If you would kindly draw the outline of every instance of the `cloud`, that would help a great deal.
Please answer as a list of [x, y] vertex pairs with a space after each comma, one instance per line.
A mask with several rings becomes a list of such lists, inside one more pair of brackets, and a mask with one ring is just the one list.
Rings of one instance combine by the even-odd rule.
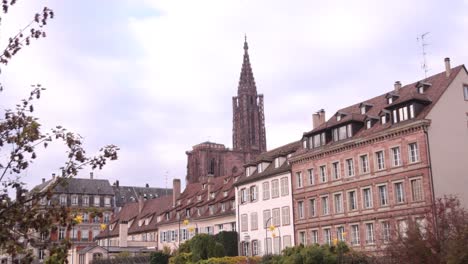
[[[250, 55], [258, 92], [265, 94], [265, 111], [268, 149], [300, 139], [302, 132], [311, 130], [311, 114], [324, 107], [330, 117], [337, 109], [383, 93], [393, 88], [394, 81], [413, 82], [422, 77], [420, 47], [415, 37], [430, 30], [428, 53], [431, 74], [443, 70], [443, 57], [450, 56], [455, 65], [468, 61], [468, 57], [463, 45], [468, 39], [463, 32], [468, 31], [467, 2], [455, 1], [449, 4], [433, 1], [316, 1], [224, 1], [210, 0], [188, 1], [140, 1], [116, 0], [111, 4], [93, 1], [66, 2], [49, 0], [45, 4], [57, 12], [56, 20], [50, 22], [48, 38], [35, 43], [20, 53], [4, 71], [3, 78], [7, 85], [0, 106], [12, 105], [29, 91], [29, 84], [40, 82], [49, 88], [38, 103], [37, 112], [46, 128], [60, 123], [83, 135], [91, 152], [108, 143], [116, 144], [122, 148], [119, 161], [111, 163], [104, 171], [96, 173], [97, 177], [119, 179], [122, 184], [165, 186], [166, 177], [186, 178], [186, 151], [199, 142], [209, 140], [231, 146], [232, 120], [231, 98], [236, 94], [243, 52], [243, 35], [247, 33]], [[43, 3], [26, 4], [21, 1], [2, 26], [2, 41], [26, 21]], [[54, 149], [43, 156], [43, 161], [29, 170], [29, 183], [34, 184], [54, 170], [62, 154], [61, 149]]]

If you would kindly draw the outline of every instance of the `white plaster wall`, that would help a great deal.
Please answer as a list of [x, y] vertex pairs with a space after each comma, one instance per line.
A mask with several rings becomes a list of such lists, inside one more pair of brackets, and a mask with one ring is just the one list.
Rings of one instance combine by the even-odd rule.
[[[240, 199], [238, 196], [239, 192], [237, 191], [243, 188], [249, 188], [254, 185], [258, 185], [257, 201], [239, 205], [238, 215], [236, 215], [236, 220], [239, 219], [242, 214], [248, 214], [248, 232], [241, 232], [240, 219], [237, 223], [237, 227], [240, 237], [240, 242], [242, 242], [247, 235], [251, 241], [256, 240], [260, 241], [260, 246], [259, 255], [263, 255], [266, 253], [265, 242], [265, 237], [266, 235], [264, 226], [263, 211], [268, 209], [271, 210], [275, 208], [280, 208], [280, 212], [281, 226], [274, 231], [277, 236], [281, 232], [281, 250], [284, 249], [283, 237], [288, 235], [291, 236], [291, 246], [294, 246], [294, 230], [292, 196], [292, 189], [291, 176], [290, 172], [276, 175], [243, 185], [238, 186], [236, 189], [236, 205]], [[280, 184], [279, 183], [280, 196], [276, 198], [271, 198], [271, 180], [278, 180]], [[285, 205], [290, 207], [289, 225], [283, 225], [282, 221], [281, 210]], [[281, 196], [281, 182], [280, 178], [288, 177], [288, 184], [289, 194], [285, 196]], [[250, 216], [252, 212], [257, 212], [258, 218], [258, 230], [251, 230], [251, 220]], [[266, 200], [263, 200], [263, 182], [267, 181], [269, 182], [270, 192], [270, 199]], [[268, 238], [272, 238], [272, 234], [268, 229]], [[271, 221], [267, 224], [271, 226]], [[278, 254], [281, 252], [273, 252]], [[269, 166], [275, 166], [273, 164]], [[268, 253], [272, 253], [270, 250]]]
[[434, 184], [435, 197], [441, 197], [446, 194], [453, 194], [458, 195], [465, 208], [468, 207], [468, 115], [468, 101], [464, 101], [463, 84], [468, 85], [468, 76], [462, 68], [454, 80], [431, 110], [427, 117], [431, 122], [428, 132]]

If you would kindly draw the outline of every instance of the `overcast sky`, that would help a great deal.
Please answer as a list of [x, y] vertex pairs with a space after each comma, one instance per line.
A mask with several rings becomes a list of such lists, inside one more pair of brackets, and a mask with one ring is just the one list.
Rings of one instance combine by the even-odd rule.
[[[312, 114], [323, 107], [328, 118], [338, 109], [390, 91], [397, 80], [407, 84], [423, 78], [421, 44], [417, 42], [417, 36], [427, 32], [429, 75], [444, 70], [444, 57], [451, 57], [452, 66], [468, 63], [468, 0], [438, 1], [419, 0], [367, 1], [277, 1], [232, 0], [163, 1], [111, 0], [53, 1], [21, 0], [2, 20], [0, 44], [4, 45], [7, 38], [28, 23], [36, 12], [47, 6], [55, 11], [56, 17], [47, 27], [47, 38], [35, 42], [16, 56], [0, 75], [5, 91], [1, 93], [0, 109], [8, 109], [29, 94], [31, 84], [40, 83], [48, 88], [36, 106], [36, 115], [40, 117], [44, 131], [59, 124], [83, 136], [89, 153], [93, 153], [106, 143], [120, 146], [119, 160], [110, 164], [102, 171], [95, 172], [96, 177], [109, 179], [111, 183], [118, 179], [122, 185], [137, 185], [166, 186], [166, 174], [170, 188], [173, 178], [186, 179], [186, 151], [201, 142], [208, 140], [232, 146], [232, 98], [236, 93], [242, 61], [244, 34], [248, 37], [250, 57], [258, 91], [265, 96], [267, 147], [271, 149], [301, 138], [302, 133], [312, 129]], [[24, 178], [30, 187], [47, 178], [60, 167], [64, 160], [63, 148], [54, 146], [39, 153], [39, 159], [27, 171]]]

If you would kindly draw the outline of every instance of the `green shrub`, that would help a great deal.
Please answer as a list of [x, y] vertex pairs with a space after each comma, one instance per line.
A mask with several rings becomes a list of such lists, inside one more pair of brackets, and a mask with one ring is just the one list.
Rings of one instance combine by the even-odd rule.
[[228, 256], [230, 257], [214, 258], [210, 258], [206, 260], [202, 260], [196, 264], [248, 264], [246, 263], [255, 264], [260, 264], [261, 262], [261, 258], [259, 257], [250, 257], [248, 258], [244, 256], [234, 256], [236, 257]]
[[192, 253], [180, 253], [174, 256], [169, 259], [169, 264], [191, 264]]
[[225, 252], [225, 256], [237, 256], [238, 254], [238, 233], [234, 231], [224, 231], [215, 235], [215, 241], [218, 242], [223, 245]]
[[161, 251], [159, 251], [151, 254], [150, 261], [151, 264], [167, 264], [169, 260], [170, 255], [167, 254]]

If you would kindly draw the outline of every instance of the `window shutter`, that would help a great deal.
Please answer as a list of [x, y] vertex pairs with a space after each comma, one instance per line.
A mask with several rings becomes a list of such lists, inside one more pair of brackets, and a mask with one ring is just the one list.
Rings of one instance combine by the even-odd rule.
[[257, 240], [257, 246], [258, 250], [257, 248], [258, 254], [259, 255], [263, 255], [263, 252], [261, 250], [261, 240]]
[[251, 197], [250, 196], [250, 188], [246, 188], [245, 191], [246, 189], [246, 195], [247, 199], [246, 203], [248, 203], [249, 202]]
[[241, 190], [238, 190], [237, 200], [239, 201], [237, 201], [239, 205], [240, 204], [241, 204], [242, 197], [240, 196], [242, 195]]
[[259, 200], [259, 190], [258, 186], [255, 186], [256, 199]]

